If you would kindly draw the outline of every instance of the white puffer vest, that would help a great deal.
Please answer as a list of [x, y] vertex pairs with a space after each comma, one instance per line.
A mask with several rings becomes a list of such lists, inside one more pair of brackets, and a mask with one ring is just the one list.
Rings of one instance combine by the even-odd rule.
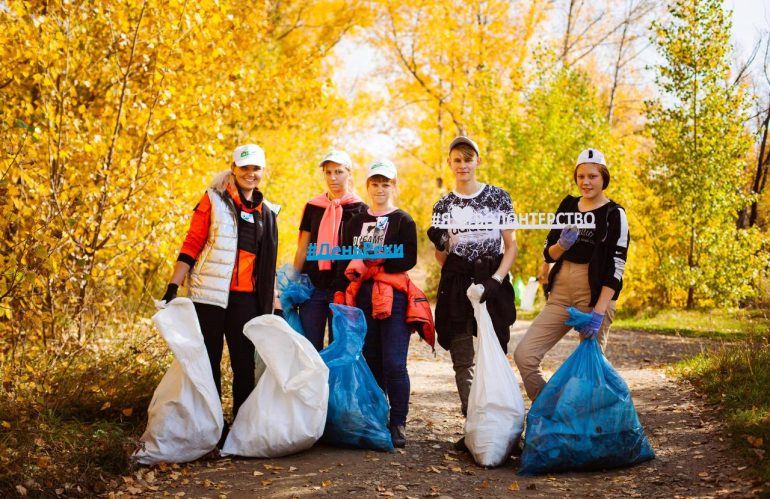
[[213, 188], [209, 188], [207, 192], [212, 205], [209, 233], [208, 239], [189, 275], [189, 298], [194, 302], [215, 305], [227, 309], [231, 281], [236, 260], [238, 237], [238, 229], [236, 215], [225, 200], [222, 194]]

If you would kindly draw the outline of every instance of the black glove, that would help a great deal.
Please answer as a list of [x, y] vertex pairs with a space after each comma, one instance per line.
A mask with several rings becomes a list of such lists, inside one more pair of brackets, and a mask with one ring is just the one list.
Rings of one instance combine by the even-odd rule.
[[484, 303], [488, 299], [493, 298], [497, 293], [501, 285], [502, 284], [492, 277], [491, 277], [483, 282], [484, 291], [480, 298], [480, 303]]
[[427, 234], [430, 240], [434, 245], [437, 250], [442, 251], [446, 250], [446, 243], [448, 240], [448, 233], [447, 229], [442, 229], [436, 228], [431, 226], [428, 230]]
[[167, 285], [167, 289], [165, 293], [161, 299], [161, 301], [165, 301], [167, 304], [174, 299], [177, 295], [178, 285], [173, 283]]

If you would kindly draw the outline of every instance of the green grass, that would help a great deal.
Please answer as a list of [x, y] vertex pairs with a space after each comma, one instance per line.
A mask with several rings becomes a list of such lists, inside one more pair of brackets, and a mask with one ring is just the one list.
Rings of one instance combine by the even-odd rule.
[[770, 332], [770, 311], [759, 309], [718, 309], [696, 310], [665, 309], [652, 311], [647, 310], [631, 313], [620, 310], [612, 325], [616, 329], [629, 329], [640, 330], [691, 337], [696, 337], [738, 341], [761, 336]]
[[725, 344], [719, 350], [703, 353], [693, 358], [681, 362], [670, 368], [674, 374], [688, 380], [713, 403], [719, 404], [723, 419], [727, 424], [733, 436], [735, 446], [753, 467], [757, 474], [764, 480], [770, 480], [770, 415], [770, 352], [770, 334], [768, 336], [734, 344]]

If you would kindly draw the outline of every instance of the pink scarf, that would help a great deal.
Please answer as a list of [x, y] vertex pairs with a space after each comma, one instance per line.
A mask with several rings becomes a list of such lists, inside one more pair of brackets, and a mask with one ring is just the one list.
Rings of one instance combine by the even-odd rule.
[[[318, 234], [317, 247], [321, 248], [322, 244], [328, 244], [330, 248], [339, 244], [339, 230], [342, 219], [343, 205], [350, 204], [363, 201], [355, 193], [347, 193], [343, 197], [331, 200], [328, 197], [326, 192], [310, 200], [308, 204], [326, 209], [325, 210], [321, 220]], [[320, 270], [331, 270], [332, 260], [318, 260], [318, 266]]]

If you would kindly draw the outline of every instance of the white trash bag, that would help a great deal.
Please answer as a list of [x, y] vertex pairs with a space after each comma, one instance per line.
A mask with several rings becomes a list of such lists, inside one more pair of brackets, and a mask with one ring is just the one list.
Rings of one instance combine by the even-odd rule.
[[327, 415], [329, 390], [328, 383], [328, 369], [313, 346], [305, 337], [294, 331], [284, 319], [274, 315], [263, 315], [249, 321], [244, 327], [244, 334], [254, 343], [256, 351], [265, 368], [252, 392], [240, 407], [221, 452], [224, 455], [273, 458], [298, 452], [310, 448], [323, 434]]
[[522, 295], [521, 300], [521, 311], [531, 311], [533, 310], [539, 284], [535, 277], [530, 277]]
[[467, 416], [465, 424], [465, 444], [478, 464], [485, 467], [495, 467], [501, 465], [509, 458], [523, 431], [525, 415], [524, 401], [514, 372], [501, 348], [485, 303], [479, 301], [484, 289], [483, 285], [477, 284], [468, 287], [467, 294], [473, 306], [478, 332], [478, 347], [475, 358], [475, 376], [469, 393]]
[[213, 450], [220, 439], [224, 424], [222, 406], [213, 378], [211, 367], [193, 303], [190, 299], [181, 297], [173, 300], [153, 316], [153, 321], [176, 358], [154, 392], [148, 411], [148, 422], [146, 430], [140, 439], [140, 447], [132, 457], [142, 464], [150, 465], [161, 462], [178, 463], [193, 461]]

